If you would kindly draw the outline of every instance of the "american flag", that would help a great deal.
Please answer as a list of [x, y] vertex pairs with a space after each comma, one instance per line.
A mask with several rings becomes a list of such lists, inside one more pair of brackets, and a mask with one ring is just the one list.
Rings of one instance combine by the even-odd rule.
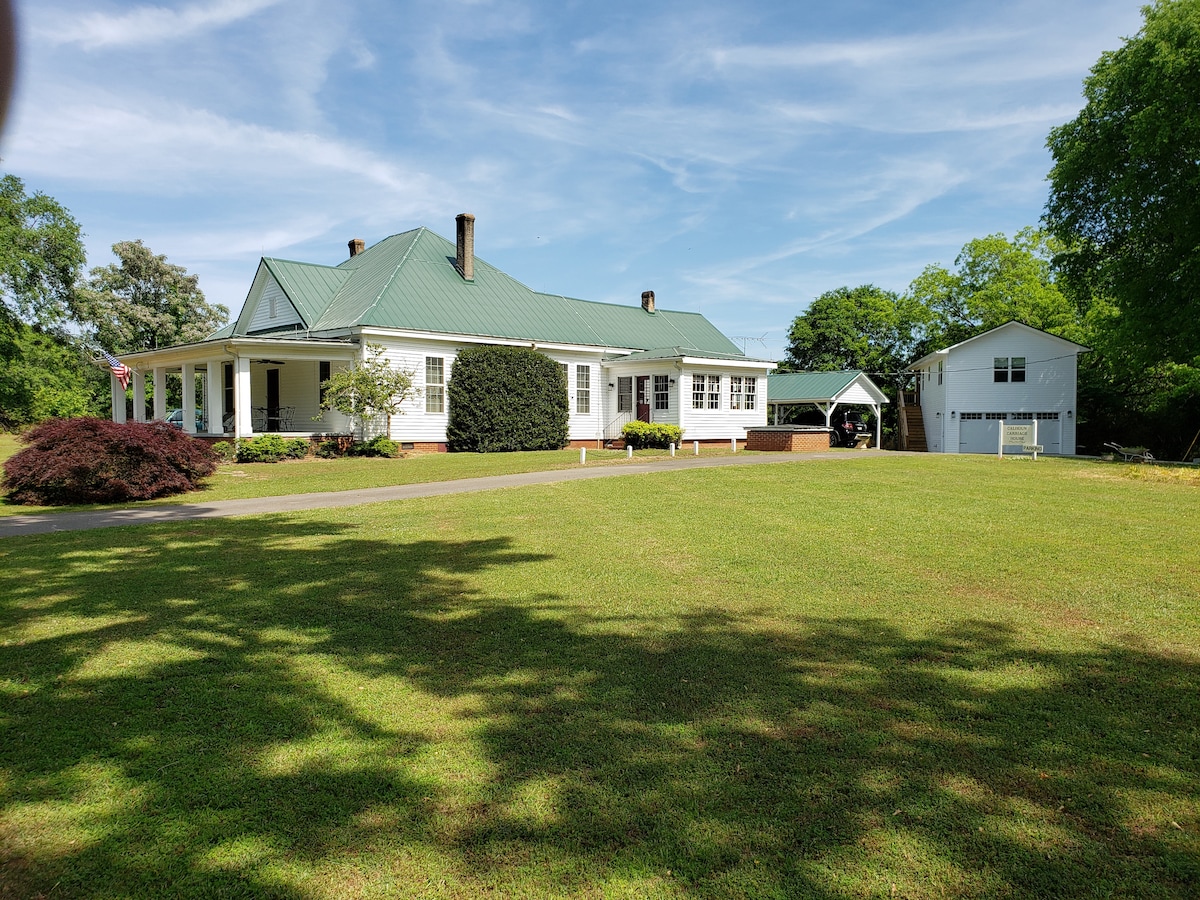
[[132, 369], [122, 363], [114, 356], [103, 350], [99, 351], [108, 364], [113, 375], [116, 376], [123, 389], [127, 389], [129, 384], [132, 373]]

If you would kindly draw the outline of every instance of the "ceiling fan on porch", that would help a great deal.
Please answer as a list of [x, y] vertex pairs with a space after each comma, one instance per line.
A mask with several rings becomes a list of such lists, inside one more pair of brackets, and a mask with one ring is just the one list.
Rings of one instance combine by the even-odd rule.
[[285, 361], [274, 360], [268, 359], [258, 359], [251, 361], [256, 364], [269, 365], [274, 365], [281, 366], [285, 364]]

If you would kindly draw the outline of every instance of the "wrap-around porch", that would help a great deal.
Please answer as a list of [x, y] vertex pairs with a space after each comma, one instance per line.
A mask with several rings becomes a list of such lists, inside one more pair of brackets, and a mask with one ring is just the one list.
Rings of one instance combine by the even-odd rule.
[[[132, 417], [134, 421], [166, 420], [174, 408], [183, 410], [179, 424], [187, 433], [215, 437], [248, 438], [265, 432], [300, 437], [325, 433], [345, 433], [352, 424], [336, 411], [321, 411], [321, 383], [329, 378], [332, 370], [351, 364], [358, 357], [358, 344], [336, 341], [225, 341], [127, 355], [121, 361], [131, 368]], [[126, 391], [114, 375], [112, 379], [112, 420], [123, 423], [130, 414]]]

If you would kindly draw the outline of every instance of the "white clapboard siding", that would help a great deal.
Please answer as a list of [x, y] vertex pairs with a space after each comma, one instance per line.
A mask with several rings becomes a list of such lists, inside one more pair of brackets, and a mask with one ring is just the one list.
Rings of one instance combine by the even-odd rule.
[[297, 326], [303, 326], [303, 320], [274, 278], [267, 276], [262, 283], [262, 289], [247, 329], [248, 333], [277, 330]]

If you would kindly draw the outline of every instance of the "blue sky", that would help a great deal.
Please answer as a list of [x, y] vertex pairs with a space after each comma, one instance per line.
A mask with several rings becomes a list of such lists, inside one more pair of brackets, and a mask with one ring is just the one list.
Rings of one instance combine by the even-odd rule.
[[21, 71], [0, 152], [4, 168], [69, 208], [84, 228], [90, 267], [110, 263], [113, 242], [136, 238], [197, 275], [209, 300], [240, 309], [261, 255], [336, 265], [354, 236], [371, 243], [422, 224], [452, 239], [457, 212], [476, 214], [476, 254], [537, 290], [633, 305], [651, 288], [660, 307], [701, 311], [752, 355], [779, 358], [791, 320], [824, 290], [870, 282], [900, 292], [930, 263], [950, 264], [966, 240], [1037, 223], [1046, 199], [1047, 130], [1077, 114], [1083, 79], [1100, 54], [1140, 29], [1140, 0], [740, 2], [396, 0], [196, 0], [150, 4], [96, 0], [17, 0]]

